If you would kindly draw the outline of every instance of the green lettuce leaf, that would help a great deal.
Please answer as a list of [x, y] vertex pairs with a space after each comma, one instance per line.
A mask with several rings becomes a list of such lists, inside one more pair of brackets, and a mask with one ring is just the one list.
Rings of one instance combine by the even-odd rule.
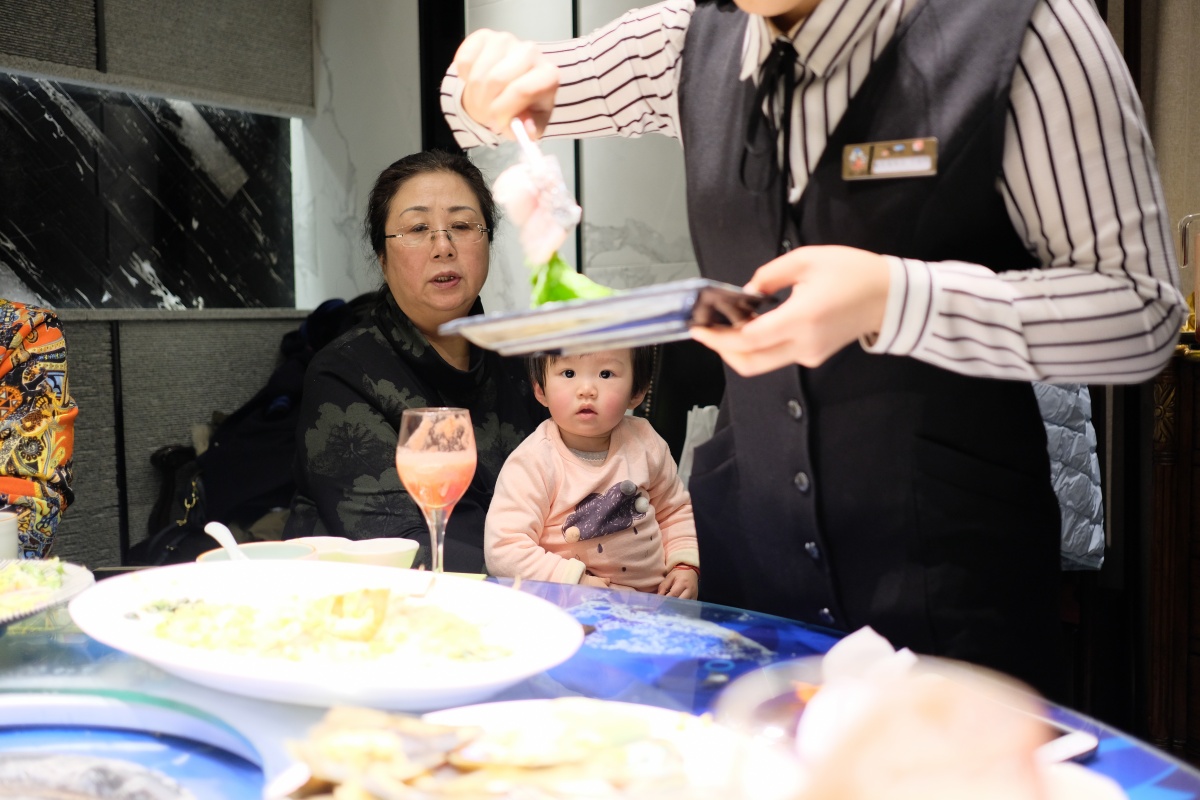
[[596, 299], [614, 294], [614, 290], [596, 283], [582, 274], [577, 272], [556, 253], [548, 263], [534, 269], [531, 279], [532, 287], [532, 307], [537, 307], [547, 302], [580, 299]]

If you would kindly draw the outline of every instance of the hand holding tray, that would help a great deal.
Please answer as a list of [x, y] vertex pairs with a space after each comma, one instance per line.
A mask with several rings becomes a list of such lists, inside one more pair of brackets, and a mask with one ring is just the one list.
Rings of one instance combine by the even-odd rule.
[[457, 319], [439, 326], [439, 334], [460, 334], [478, 346], [507, 355], [522, 355], [540, 352], [568, 354], [662, 343], [689, 338], [691, 326], [717, 327], [738, 325], [765, 309], [768, 297], [733, 285], [701, 278], [694, 278], [633, 289], [600, 299], [551, 302], [529, 311], [493, 313]]

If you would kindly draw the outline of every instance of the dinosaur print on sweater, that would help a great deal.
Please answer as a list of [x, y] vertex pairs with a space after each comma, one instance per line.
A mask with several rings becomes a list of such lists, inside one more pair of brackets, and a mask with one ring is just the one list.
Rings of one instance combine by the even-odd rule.
[[586, 540], [626, 530], [637, 520], [643, 519], [649, 506], [648, 498], [639, 493], [637, 485], [633, 481], [625, 480], [612, 486], [604, 494], [592, 493], [576, 505], [574, 513], [569, 515], [563, 525], [564, 538], [571, 542]]

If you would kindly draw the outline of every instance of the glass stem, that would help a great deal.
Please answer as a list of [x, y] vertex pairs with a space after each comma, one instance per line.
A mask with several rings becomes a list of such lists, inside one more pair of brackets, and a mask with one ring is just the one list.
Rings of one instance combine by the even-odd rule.
[[431, 537], [431, 571], [436, 574], [442, 573], [444, 568], [444, 542], [447, 523], [450, 509], [444, 508], [431, 508], [425, 514]]

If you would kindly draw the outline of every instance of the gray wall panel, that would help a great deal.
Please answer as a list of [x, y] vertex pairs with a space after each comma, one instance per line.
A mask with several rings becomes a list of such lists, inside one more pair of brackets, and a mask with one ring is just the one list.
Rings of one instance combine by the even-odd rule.
[[120, 346], [124, 417], [125, 464], [129, 507], [130, 544], [135, 544], [145, 538], [147, 523], [160, 486], [159, 475], [150, 464], [151, 453], [167, 444], [192, 444], [192, 426], [211, 421], [214, 412], [232, 413], [261, 389], [278, 363], [281, 338], [298, 326], [299, 319], [266, 319], [223, 322], [203, 320], [122, 321]]
[[106, 0], [103, 5], [107, 69], [113, 76], [127, 76], [277, 102], [313, 107], [313, 33], [311, 0], [201, 0], [193, 3], [170, 0]]
[[58, 63], [88, 69], [97, 69], [97, 44], [95, 0], [0, 0], [0, 53]]
[[93, 567], [120, 564], [118, 475], [115, 421], [113, 410], [112, 357], [109, 322], [64, 322], [63, 327], [68, 349], [68, 377], [70, 390], [79, 408], [75, 426], [74, 477], [75, 502], [66, 510], [56, 533], [53, 554], [71, 562]]

